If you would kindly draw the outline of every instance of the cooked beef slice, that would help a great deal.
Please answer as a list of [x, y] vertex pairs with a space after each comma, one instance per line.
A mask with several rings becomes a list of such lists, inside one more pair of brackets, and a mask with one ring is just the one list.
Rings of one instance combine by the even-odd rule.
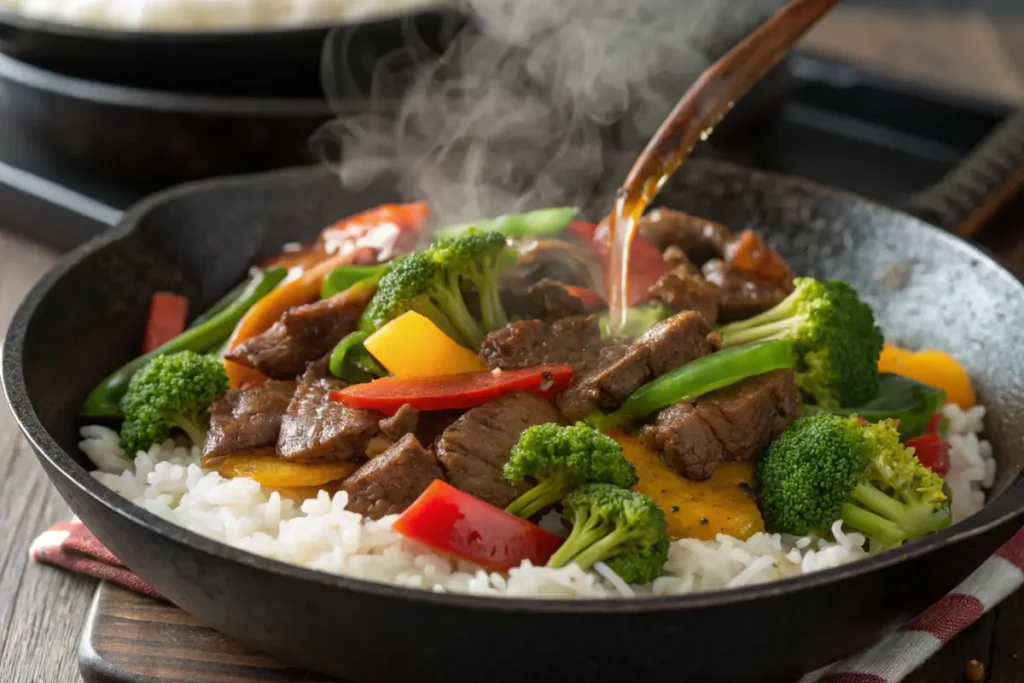
[[407, 434], [414, 433], [417, 428], [419, 420], [419, 410], [408, 404], [404, 404], [398, 410], [395, 415], [381, 419], [379, 423], [380, 431], [387, 437], [393, 441], [397, 441]]
[[570, 293], [563, 284], [551, 279], [543, 279], [524, 290], [513, 288], [502, 289], [502, 300], [507, 313], [510, 317], [524, 319], [556, 319], [584, 314], [584, 306], [582, 300]]
[[414, 434], [422, 444], [433, 444], [442, 433], [464, 414], [464, 410], [457, 410], [427, 411], [421, 412], [418, 417], [418, 422]]
[[348, 493], [349, 499], [347, 509], [375, 519], [391, 514], [402, 513], [435, 479], [444, 479], [444, 475], [434, 454], [426, 450], [412, 434], [407, 434], [381, 454], [366, 463], [344, 481], [341, 488]]
[[271, 446], [277, 443], [282, 421], [282, 417], [289, 405], [296, 390], [296, 382], [269, 381], [259, 386], [239, 391], [228, 391], [212, 404], [210, 425], [204, 448], [204, 459], [215, 458], [236, 452]]
[[547, 364], [569, 363], [574, 364], [581, 362], [600, 341], [600, 330], [597, 318], [590, 316], [585, 316], [565, 318], [553, 321], [527, 320], [512, 322], [505, 327], [488, 335], [483, 342], [480, 354], [490, 369], [515, 369]]
[[704, 278], [719, 288], [718, 308], [719, 312], [719, 323], [725, 323], [745, 319], [769, 309], [783, 300], [793, 289], [792, 282], [781, 282], [764, 280], [742, 272], [726, 262], [716, 259], [705, 264], [702, 269]]
[[357, 293], [344, 292], [328, 299], [290, 309], [266, 331], [247, 340], [227, 353], [225, 357], [232, 361], [257, 370], [273, 379], [294, 379], [305, 371], [308, 363], [321, 359], [334, 348], [341, 339], [354, 330], [372, 292], [369, 288], [357, 288]]
[[[676, 311], [693, 310], [701, 314], [709, 324], [713, 325], [717, 322], [720, 293], [718, 287], [704, 279], [689, 262], [675, 259], [675, 264], [648, 290], [651, 297], [661, 301]], [[676, 255], [668, 254], [667, 261]]]
[[719, 336], [698, 312], [684, 311], [652, 327], [638, 339], [627, 346], [620, 343], [605, 344], [598, 359], [577, 371], [569, 388], [557, 398], [557, 406], [570, 421], [582, 420], [595, 410], [610, 411], [618, 407], [628, 396], [645, 383], [673, 369], [714, 351], [720, 343]]
[[679, 247], [687, 256], [690, 261], [699, 266], [712, 259], [724, 257], [727, 245], [732, 236], [731, 232], [725, 225], [669, 209], [660, 208], [651, 211], [640, 219], [637, 226], [640, 234], [663, 250], [671, 246]]
[[300, 382], [281, 422], [280, 435], [277, 442], [277, 451], [281, 458], [294, 462], [310, 462], [326, 460], [344, 461], [365, 459], [368, 444], [379, 432], [379, 425], [382, 415], [376, 411], [349, 408], [328, 398], [330, 391], [342, 388], [344, 383], [327, 380], [319, 380], [311, 382]]
[[449, 482], [458, 488], [498, 507], [505, 507], [526, 490], [528, 486], [514, 487], [505, 480], [502, 470], [522, 432], [529, 427], [550, 422], [562, 423], [562, 417], [548, 401], [525, 392], [505, 395], [489, 403], [470, 409], [441, 434], [435, 445], [437, 456]]
[[692, 402], [684, 401], [662, 410], [654, 423], [643, 428], [640, 438], [646, 446], [662, 453], [667, 464], [685, 477], [696, 480], [708, 479], [720, 463], [728, 461], [751, 462], [800, 415], [802, 406], [799, 392], [795, 384], [792, 371], [783, 370], [756, 377], [707, 395]]

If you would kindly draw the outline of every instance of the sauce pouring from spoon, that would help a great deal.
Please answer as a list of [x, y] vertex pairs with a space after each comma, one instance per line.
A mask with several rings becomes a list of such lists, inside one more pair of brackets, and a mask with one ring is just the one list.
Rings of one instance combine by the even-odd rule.
[[629, 256], [638, 220], [665, 183], [689, 155], [698, 142], [707, 139], [715, 126], [741, 98], [775, 66], [810, 28], [837, 4], [838, 0], [792, 0], [758, 29], [705, 71], [683, 96], [634, 163], [616, 197], [608, 222], [608, 277], [610, 326], [619, 329], [626, 322], [629, 273]]

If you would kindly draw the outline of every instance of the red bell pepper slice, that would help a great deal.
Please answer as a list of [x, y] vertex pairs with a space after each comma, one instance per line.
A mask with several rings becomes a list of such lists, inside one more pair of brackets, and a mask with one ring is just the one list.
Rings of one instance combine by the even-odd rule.
[[948, 472], [950, 467], [949, 456], [949, 445], [942, 437], [934, 433], [930, 433], [907, 440], [905, 446], [915, 448], [915, 454], [922, 465], [941, 476], [945, 476]]
[[533, 565], [542, 566], [563, 543], [562, 538], [528, 521], [489, 504], [440, 480], [435, 480], [392, 525], [393, 529], [404, 536], [422, 543], [440, 552], [475, 563], [491, 571], [506, 571], [528, 559]]
[[[654, 244], [638, 234], [634, 236], [630, 252], [630, 277], [627, 300], [628, 306], [633, 306], [649, 298], [649, 290], [665, 273], [667, 269], [661, 253]], [[608, 222], [604, 221], [597, 225], [580, 221], [572, 221], [567, 228], [569, 232], [588, 246], [593, 254], [607, 267], [609, 258], [608, 249]]]
[[547, 365], [515, 370], [499, 370], [458, 374], [438, 377], [406, 378], [388, 377], [330, 392], [330, 399], [356, 409], [373, 409], [392, 416], [403, 404], [409, 404], [421, 411], [430, 411], [471, 408], [489, 402], [504, 394], [515, 392], [528, 392], [550, 399], [566, 389], [573, 377], [572, 365]]
[[565, 290], [582, 301], [585, 312], [589, 313], [607, 308], [607, 304], [604, 298], [598, 293], [590, 289], [583, 287], [569, 285], [565, 285]]
[[926, 426], [925, 432], [929, 434], [937, 434], [945, 439], [949, 422], [942, 411], [938, 411], [930, 418]]
[[163, 292], [157, 292], [152, 295], [147, 322], [145, 329], [142, 352], [147, 353], [163, 345], [183, 332], [186, 325], [189, 303], [186, 298], [173, 293]]
[[323, 230], [319, 239], [328, 253], [345, 253], [363, 248], [373, 249], [381, 263], [409, 250], [429, 220], [430, 212], [427, 203], [417, 202], [405, 204], [385, 204], [343, 219]]

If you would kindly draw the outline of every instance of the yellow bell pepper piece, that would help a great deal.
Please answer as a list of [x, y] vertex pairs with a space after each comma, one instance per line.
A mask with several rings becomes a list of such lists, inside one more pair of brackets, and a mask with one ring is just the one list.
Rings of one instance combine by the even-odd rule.
[[350, 462], [324, 462], [305, 464], [293, 463], [280, 459], [273, 448], [266, 448], [232, 454], [203, 463], [205, 468], [214, 470], [226, 478], [247, 477], [254, 479], [263, 486], [274, 488], [320, 487], [327, 483], [345, 479], [360, 467], [360, 463]]
[[976, 396], [967, 373], [957, 360], [948, 353], [933, 349], [927, 349], [915, 352], [886, 343], [879, 358], [879, 370], [907, 377], [946, 391], [948, 403], [954, 403], [965, 410], [976, 404]]
[[652, 498], [665, 514], [668, 535], [672, 537], [712, 540], [720, 533], [744, 539], [764, 530], [764, 522], [752, 494], [755, 484], [754, 466], [747, 463], [722, 463], [706, 481], [693, 481], [683, 477], [666, 465], [660, 454], [645, 447], [637, 437], [616, 429], [608, 434], [622, 445], [624, 457], [634, 465], [639, 482], [632, 489]]
[[398, 378], [433, 377], [464, 373], [486, 371], [488, 367], [475, 353], [455, 342], [426, 317], [414, 311], [408, 311], [385, 325], [365, 340], [364, 345], [367, 351], [393, 375]]

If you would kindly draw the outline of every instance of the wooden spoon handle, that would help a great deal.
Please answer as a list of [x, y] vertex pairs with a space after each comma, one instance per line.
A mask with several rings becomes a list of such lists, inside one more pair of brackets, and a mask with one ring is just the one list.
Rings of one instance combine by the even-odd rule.
[[713, 128], [741, 98], [783, 58], [804, 33], [837, 4], [838, 0], [792, 0], [764, 24], [704, 72], [683, 96], [633, 165], [620, 192], [647, 203], [656, 195], [661, 186], [689, 155], [699, 140], [707, 139]]

